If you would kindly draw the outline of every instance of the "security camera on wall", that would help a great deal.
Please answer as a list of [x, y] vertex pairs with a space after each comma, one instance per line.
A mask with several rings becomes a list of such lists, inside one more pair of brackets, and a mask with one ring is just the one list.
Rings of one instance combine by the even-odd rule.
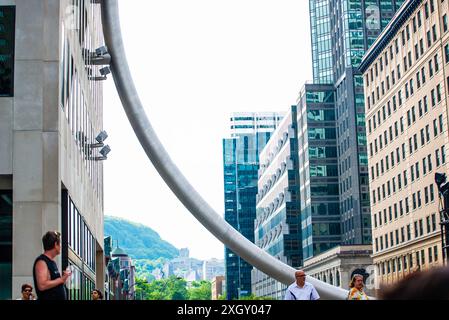
[[106, 46], [102, 46], [100, 47], [95, 50], [95, 54], [98, 56], [102, 56], [107, 54], [108, 52], [108, 50]]
[[103, 130], [104, 131], [102, 131], [97, 135], [96, 140], [99, 143], [103, 143], [108, 137], [108, 136], [107, 132]]
[[100, 154], [105, 158], [107, 158], [107, 156], [111, 151], [111, 147], [110, 149], [109, 145], [106, 145], [105, 147], [100, 150]]

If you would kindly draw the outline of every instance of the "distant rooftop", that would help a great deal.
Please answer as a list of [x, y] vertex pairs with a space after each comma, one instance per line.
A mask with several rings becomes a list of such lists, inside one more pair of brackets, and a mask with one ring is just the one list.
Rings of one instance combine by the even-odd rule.
[[128, 256], [128, 255], [124, 250], [119, 247], [116, 247], [111, 253], [112, 256]]

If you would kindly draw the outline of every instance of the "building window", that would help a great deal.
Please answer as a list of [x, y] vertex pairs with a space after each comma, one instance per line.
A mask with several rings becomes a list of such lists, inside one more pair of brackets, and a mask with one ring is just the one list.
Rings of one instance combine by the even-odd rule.
[[449, 44], [447, 44], [444, 49], [445, 55], [445, 62], [448, 63], [449, 63]]
[[442, 85], [438, 84], [436, 89], [437, 91], [437, 102], [440, 103], [442, 98], [441, 90], [441, 86]]
[[436, 25], [434, 25], [433, 24], [432, 29], [433, 42], [436, 42], [437, 40], [437, 36]]
[[442, 164], [445, 164], [446, 163], [445, 152], [445, 146], [443, 146], [442, 145], [441, 150]]
[[443, 17], [443, 31], [446, 32], [448, 31], [448, 19], [447, 14], [444, 14]]
[[419, 235], [418, 230], [419, 232], [418, 227], [418, 223], [416, 220], [414, 223], [414, 237], [417, 238], [418, 238]]
[[435, 69], [435, 73], [438, 73], [439, 69], [438, 55], [437, 53], [434, 57], [434, 63]]
[[[13, 249], [12, 245], [13, 237], [13, 195], [12, 190], [0, 190], [0, 268], [0, 290], [0, 300], [5, 300], [10, 299], [15, 293], [12, 292], [12, 275], [13, 271], [12, 267]], [[2, 9], [0, 6], [0, 13]]]
[[409, 204], [409, 200], [407, 196], [405, 199], [405, 204], [406, 214], [408, 214], [410, 210]]
[[15, 6], [0, 6], [0, 63], [0, 97], [12, 97], [14, 94], [14, 64], [15, 56], [14, 58], [15, 46]]

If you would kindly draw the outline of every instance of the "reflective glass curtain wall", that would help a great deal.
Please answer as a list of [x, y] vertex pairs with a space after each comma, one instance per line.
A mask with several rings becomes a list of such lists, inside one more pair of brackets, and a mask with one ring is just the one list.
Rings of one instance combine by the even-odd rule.
[[[358, 67], [364, 54], [388, 23], [404, 1], [400, 0], [310, 0], [310, 9], [314, 79], [314, 83], [328, 83], [333, 84], [335, 92], [335, 106], [339, 186], [342, 240], [342, 244], [371, 244], [371, 222], [370, 213], [365, 120], [363, 82]], [[327, 67], [330, 63], [332, 71], [330, 78]]]
[[311, 34], [313, 65], [313, 71], [314, 83], [320, 84], [333, 83], [334, 78], [333, 74], [332, 57], [332, 36], [331, 32], [332, 30], [331, 25], [329, 0], [310, 0], [309, 2], [310, 12]]
[[66, 190], [62, 190], [62, 195], [63, 199], [62, 204], [63, 237], [62, 258], [62, 264], [63, 268], [70, 266], [73, 272], [73, 276], [68, 284], [68, 298], [71, 300], [91, 300], [90, 293], [95, 286], [96, 260], [96, 241], [85, 220]]
[[14, 94], [14, 71], [15, 25], [15, 6], [0, 6], [0, 97], [12, 97]]
[[[254, 242], [254, 221], [256, 217], [256, 203], [259, 162], [259, 154], [270, 138], [272, 133], [282, 118], [275, 113], [268, 117], [254, 114], [244, 117], [235, 117], [231, 119], [231, 125], [232, 137], [223, 141], [224, 184], [225, 220], [249, 240]], [[251, 294], [251, 274], [252, 266], [225, 247], [226, 287], [227, 299], [234, 299]]]
[[12, 295], [12, 284], [11, 280], [12, 276], [12, 208], [13, 210], [12, 194], [12, 190], [0, 190], [0, 300], [10, 299]]
[[304, 260], [315, 256], [340, 244], [341, 238], [339, 203], [339, 191], [337, 162], [334, 93], [333, 85], [306, 85], [302, 91], [298, 103], [298, 149], [300, 192], [302, 241], [303, 255]]
[[331, 22], [335, 30], [332, 41], [335, 47], [334, 58], [334, 85], [336, 89], [336, 107], [340, 194], [340, 205], [342, 229], [342, 244], [371, 244], [371, 224], [369, 195], [368, 162], [367, 156], [364, 96], [362, 76], [358, 70], [362, 57], [391, 19], [403, 1], [363, 0], [333, 0], [330, 2], [331, 8]]

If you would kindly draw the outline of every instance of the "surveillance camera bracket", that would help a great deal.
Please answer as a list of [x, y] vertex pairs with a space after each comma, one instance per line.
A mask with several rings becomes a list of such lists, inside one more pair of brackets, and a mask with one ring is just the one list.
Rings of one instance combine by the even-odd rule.
[[107, 157], [90, 157], [88, 158], [87, 159], [87, 160], [100, 161], [104, 161], [108, 159]]
[[107, 76], [101, 76], [103, 77], [98, 76], [96, 77], [89, 77], [89, 80], [96, 81], [102, 81], [107, 80]]
[[104, 143], [97, 143], [93, 144], [89, 144], [89, 147], [93, 149], [96, 148], [100, 148], [104, 147]]

